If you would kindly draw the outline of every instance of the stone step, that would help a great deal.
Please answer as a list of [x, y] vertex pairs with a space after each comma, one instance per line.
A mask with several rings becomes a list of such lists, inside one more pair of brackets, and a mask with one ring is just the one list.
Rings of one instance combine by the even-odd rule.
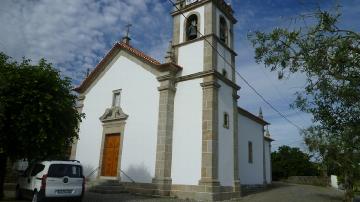
[[96, 185], [90, 188], [89, 189], [90, 192], [105, 194], [113, 194], [128, 193], [125, 189], [124, 185], [115, 180], [103, 180], [105, 181], [101, 181]]
[[119, 190], [114, 189], [110, 190], [101, 188], [93, 188], [89, 190], [90, 192], [104, 194], [114, 194], [129, 193], [124, 189], [117, 189]]
[[92, 187], [97, 189], [112, 190], [123, 190], [125, 189], [124, 186], [120, 185], [113, 186], [105, 185], [99, 185], [94, 187]]

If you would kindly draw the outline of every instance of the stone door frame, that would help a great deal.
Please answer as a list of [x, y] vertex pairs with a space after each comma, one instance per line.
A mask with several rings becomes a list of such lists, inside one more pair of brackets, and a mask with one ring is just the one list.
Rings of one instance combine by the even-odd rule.
[[[102, 123], [103, 128], [101, 145], [99, 163], [99, 167], [98, 178], [106, 179], [110, 179], [121, 180], [121, 162], [123, 143], [124, 137], [124, 133], [126, 122], [128, 115], [125, 114], [120, 107], [113, 107], [111, 108], [106, 110], [103, 116], [100, 117], [100, 120]], [[102, 170], [103, 156], [105, 140], [106, 135], [110, 135], [111, 134], [120, 134], [120, 140], [119, 151], [117, 169], [117, 176], [115, 177], [102, 176]]]

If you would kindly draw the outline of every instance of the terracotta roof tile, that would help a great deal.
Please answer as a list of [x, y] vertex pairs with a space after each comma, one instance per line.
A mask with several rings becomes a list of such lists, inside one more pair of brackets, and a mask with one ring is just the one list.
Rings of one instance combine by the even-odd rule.
[[155, 65], [160, 65], [161, 63], [151, 57], [147, 55], [141, 51], [137, 49], [136, 49], [129, 45], [125, 43], [122, 42], [115, 44], [118, 45], [132, 53], [139, 57], [143, 58], [143, 59], [148, 61], [149, 62], [154, 64]]
[[95, 68], [86, 79], [82, 82], [80, 86], [74, 89], [75, 91], [80, 93], [85, 91], [96, 79], [106, 67], [106, 66], [120, 50], [124, 50], [128, 52], [134, 56], [140, 59], [154, 67], [160, 71], [164, 71], [168, 69], [169, 68], [174, 68], [178, 70], [180, 70], [183, 68], [178, 65], [173, 63], [167, 63], [161, 64], [160, 62], [153, 58], [147, 55], [143, 52], [135, 48], [128, 44], [121, 42], [117, 42], [113, 47], [97, 65]]

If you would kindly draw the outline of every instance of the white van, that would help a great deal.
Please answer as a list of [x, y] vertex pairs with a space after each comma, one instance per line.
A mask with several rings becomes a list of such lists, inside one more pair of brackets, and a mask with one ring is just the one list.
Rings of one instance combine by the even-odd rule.
[[85, 178], [83, 175], [83, 171], [82, 166], [79, 161], [43, 161], [32, 165], [31, 164], [19, 178], [16, 187], [16, 196], [19, 200], [24, 197], [28, 198], [32, 198], [32, 202], [42, 202], [48, 199], [52, 198], [61, 199], [61, 198], [68, 199], [73, 199], [76, 201], [81, 201], [84, 195], [85, 187]]

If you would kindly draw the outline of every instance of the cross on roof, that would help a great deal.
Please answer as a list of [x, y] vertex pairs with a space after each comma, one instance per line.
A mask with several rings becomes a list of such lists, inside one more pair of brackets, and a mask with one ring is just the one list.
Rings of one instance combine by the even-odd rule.
[[129, 38], [130, 28], [132, 25], [132, 23], [131, 25], [130, 23], [126, 25], [127, 30], [126, 35], [127, 38]]

